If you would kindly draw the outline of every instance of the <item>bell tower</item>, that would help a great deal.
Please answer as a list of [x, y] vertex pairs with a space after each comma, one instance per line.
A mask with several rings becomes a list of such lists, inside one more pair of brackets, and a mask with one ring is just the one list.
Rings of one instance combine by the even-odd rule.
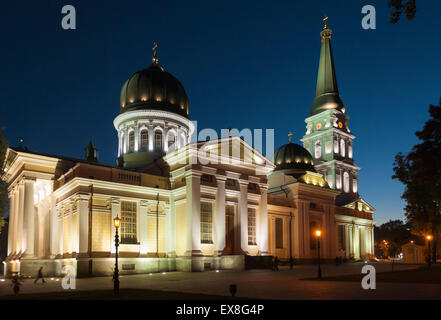
[[360, 168], [356, 166], [353, 157], [353, 141], [355, 137], [350, 131], [348, 123], [349, 117], [345, 112], [345, 108], [339, 94], [331, 45], [332, 30], [327, 27], [327, 17], [324, 18], [324, 27], [320, 34], [321, 38], [321, 46], [319, 66], [317, 80], [316, 93], [310, 113], [310, 117], [305, 120], [307, 130], [304, 136], [301, 140], [305, 148], [310, 152], [314, 159], [315, 167], [316, 171], [322, 174], [331, 188], [341, 190], [342, 194], [337, 197], [336, 201], [343, 205], [359, 198], [358, 191], [358, 172]]

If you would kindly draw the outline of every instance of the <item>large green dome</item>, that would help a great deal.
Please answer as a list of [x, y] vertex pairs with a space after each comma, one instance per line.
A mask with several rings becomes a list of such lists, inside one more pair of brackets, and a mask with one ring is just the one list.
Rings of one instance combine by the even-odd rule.
[[307, 171], [315, 172], [312, 156], [306, 149], [299, 145], [291, 142], [280, 147], [275, 151], [274, 156], [274, 163], [277, 167], [273, 170], [276, 171], [284, 170], [288, 174], [293, 175], [297, 177], [303, 174]]
[[134, 73], [125, 83], [122, 88], [120, 98], [120, 113], [135, 110], [158, 110], [167, 111], [178, 114], [187, 118], [189, 117], [189, 104], [187, 95], [181, 83], [173, 76], [155, 62], [151, 66], [143, 70]]

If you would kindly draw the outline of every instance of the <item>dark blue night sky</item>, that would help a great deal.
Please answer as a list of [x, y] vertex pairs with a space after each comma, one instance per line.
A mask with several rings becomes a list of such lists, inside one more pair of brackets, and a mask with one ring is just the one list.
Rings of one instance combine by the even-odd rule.
[[[395, 25], [390, 24], [387, 0], [365, 1], [332, 0], [314, 1], [67, 1], [39, 0], [2, 3], [0, 14], [1, 18], [0, 122], [11, 145], [17, 145], [21, 135], [29, 149], [41, 152], [82, 158], [90, 137], [99, 150], [100, 161], [115, 164], [118, 140], [112, 121], [119, 111], [120, 88], [132, 73], [148, 66], [151, 62], [153, 40], [158, 42], [160, 64], [182, 82], [190, 99], [190, 117], [198, 122], [199, 128], [261, 128], [275, 128], [276, 147], [287, 142], [287, 133], [292, 130], [297, 144], [306, 131], [304, 120], [308, 115], [314, 97], [323, 15], [329, 15], [329, 27], [334, 31], [333, 48], [340, 93], [350, 118], [349, 126], [357, 138], [354, 143], [354, 159], [361, 168], [359, 186], [360, 194], [378, 210], [375, 216], [378, 225], [391, 218], [403, 218], [402, 185], [391, 179], [393, 158], [397, 152], [409, 150], [417, 141], [414, 132], [420, 129], [428, 118], [428, 105], [437, 103], [441, 94], [440, 77], [441, 71], [439, 21], [440, 1], [418, 1], [417, 17], [410, 22], [404, 19]], [[64, 31], [61, 27], [61, 8], [68, 3], [77, 9], [77, 30]], [[361, 29], [361, 7], [366, 4], [375, 5], [377, 12], [377, 30]]]

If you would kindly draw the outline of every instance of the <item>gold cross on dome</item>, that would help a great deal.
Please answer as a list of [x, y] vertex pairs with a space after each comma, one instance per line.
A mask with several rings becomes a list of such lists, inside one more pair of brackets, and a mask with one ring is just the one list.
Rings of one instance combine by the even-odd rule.
[[152, 60], [154, 64], [158, 64], [157, 50], [158, 46], [156, 42], [154, 42], [152, 50], [153, 52], [153, 56]]
[[156, 42], [154, 42], [152, 50], [154, 53], [155, 58], [157, 55], [157, 48], [158, 46]]
[[329, 17], [327, 16], [326, 15], [323, 19], [324, 24], [324, 28], [322, 29], [327, 29], [328, 28], [327, 23], [327, 21]]
[[291, 132], [289, 132], [288, 136], [289, 138], [289, 142], [290, 144], [292, 139], [293, 133]]

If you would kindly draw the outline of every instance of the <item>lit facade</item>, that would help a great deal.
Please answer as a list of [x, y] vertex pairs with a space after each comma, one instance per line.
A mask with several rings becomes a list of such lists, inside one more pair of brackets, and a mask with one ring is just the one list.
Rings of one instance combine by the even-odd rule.
[[[201, 271], [215, 269], [244, 269], [250, 261], [256, 263], [272, 255], [284, 259], [294, 258], [299, 262], [309, 262], [317, 256], [316, 240], [312, 233], [317, 229], [322, 230], [322, 258], [330, 260], [340, 256], [357, 259], [373, 255], [373, 208], [357, 197], [345, 204], [335, 203], [342, 191], [335, 183], [337, 175], [325, 160], [327, 140], [323, 138], [321, 154], [313, 159], [307, 150], [321, 134], [309, 137], [311, 129], [304, 138], [305, 148], [291, 143], [280, 148], [273, 160], [269, 160], [238, 137], [231, 137], [205, 142], [189, 143], [194, 127], [190, 120], [188, 100], [181, 83], [160, 67], [155, 53], [151, 67], [134, 74], [124, 85], [121, 92], [120, 112], [114, 121], [118, 142], [118, 158], [114, 166], [99, 163], [96, 150], [90, 142], [83, 160], [37, 153], [22, 147], [8, 148], [2, 178], [9, 183], [10, 213], [8, 248], [5, 271], [8, 276], [17, 270], [25, 275], [35, 275], [41, 265], [46, 275], [61, 275], [63, 265], [74, 265], [78, 276], [109, 275], [113, 273], [115, 249], [113, 219], [121, 217], [119, 256], [121, 273], [143, 273], [163, 271]], [[342, 111], [331, 109], [317, 114], [326, 129], [334, 128], [333, 121], [327, 125], [326, 119], [346, 116], [335, 113]], [[322, 134], [332, 140], [338, 134], [348, 139], [347, 148], [354, 138], [347, 132], [333, 130]], [[345, 166], [358, 170], [352, 163], [342, 160]], [[307, 118], [307, 124], [315, 123], [315, 118]], [[352, 183], [351, 193], [359, 195]], [[347, 154], [352, 160], [352, 148]]]

